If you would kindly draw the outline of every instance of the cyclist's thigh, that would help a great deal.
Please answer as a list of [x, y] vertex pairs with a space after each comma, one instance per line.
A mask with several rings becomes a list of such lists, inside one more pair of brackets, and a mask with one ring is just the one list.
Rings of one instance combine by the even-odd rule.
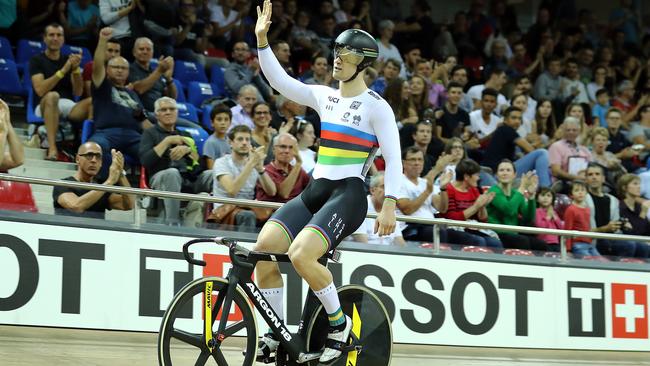
[[[314, 214], [312, 219], [307, 224], [304, 229], [313, 233], [320, 239], [319, 245], [324, 249], [323, 253], [336, 247], [344, 239], [351, 234], [363, 223], [367, 210], [367, 200], [362, 180], [358, 178], [345, 178], [335, 190], [329, 200]], [[298, 246], [307, 245], [314, 245], [313, 235], [305, 236], [300, 235], [293, 244]]]
[[262, 229], [258, 237], [256, 245], [256, 250], [280, 253], [286, 253], [290, 245], [296, 236], [313, 215], [307, 208], [300, 195], [285, 204], [272, 215]]

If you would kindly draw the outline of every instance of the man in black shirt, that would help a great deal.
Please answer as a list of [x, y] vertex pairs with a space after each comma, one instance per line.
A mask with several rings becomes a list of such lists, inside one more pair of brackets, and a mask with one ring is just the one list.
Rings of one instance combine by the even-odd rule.
[[128, 81], [139, 96], [145, 109], [150, 112], [154, 112], [154, 102], [162, 96], [167, 96], [176, 99], [177, 95], [177, 90], [173, 80], [174, 59], [170, 56], [168, 56], [159, 61], [157, 66], [153, 67], [151, 63], [154, 52], [154, 44], [149, 38], [141, 37], [135, 40], [133, 51], [134, 61], [130, 66], [129, 71]]
[[[482, 164], [491, 168], [496, 172], [497, 166], [501, 160], [506, 159], [513, 160], [518, 176], [534, 170], [539, 178], [539, 183], [541, 187], [549, 187], [551, 184], [551, 180], [549, 168], [548, 151], [545, 149], [536, 149], [527, 141], [518, 135], [517, 130], [521, 124], [522, 118], [522, 111], [515, 107], [508, 107], [504, 113], [504, 118], [503, 122], [494, 132], [487, 148]], [[515, 159], [515, 147], [518, 147], [526, 154], [519, 159]]]
[[61, 49], [65, 40], [62, 26], [52, 23], [45, 28], [43, 40], [46, 46], [45, 52], [32, 57], [29, 62], [29, 71], [33, 88], [35, 109], [36, 116], [43, 118], [47, 132], [48, 152], [45, 159], [56, 160], [58, 155], [58, 150], [56, 144], [56, 137], [59, 125], [59, 118], [62, 117], [77, 122], [81, 122], [87, 117], [91, 99], [86, 99], [78, 103], [74, 103], [74, 98], [83, 95], [83, 83], [80, 66], [81, 54], [72, 54], [67, 57], [61, 56]]
[[96, 142], [102, 147], [103, 155], [103, 166], [100, 176], [105, 176], [107, 167], [111, 164], [110, 150], [114, 148], [124, 152], [132, 157], [137, 157], [142, 130], [152, 126], [143, 113], [143, 107], [137, 94], [133, 91], [125, 87], [128, 76], [129, 66], [128, 62], [121, 56], [114, 57], [106, 62], [106, 49], [107, 41], [111, 38], [113, 31], [109, 26], [101, 30], [98, 44], [95, 52], [92, 76], [92, 98], [94, 114], [94, 125], [95, 131], [89, 140]]
[[470, 126], [469, 114], [465, 111], [459, 108], [459, 104], [464, 94], [462, 85], [456, 82], [450, 81], [447, 87], [447, 91], [448, 97], [442, 108], [435, 111], [435, 115], [437, 123], [436, 134], [439, 139], [445, 143], [452, 137], [460, 137], [464, 126]]
[[641, 167], [641, 166], [634, 164], [633, 157], [638, 156], [639, 152], [631, 148], [632, 144], [624, 134], [620, 132], [620, 127], [623, 121], [623, 112], [619, 109], [614, 107], [607, 110], [605, 117], [609, 134], [609, 143], [607, 146], [606, 150], [613, 153], [617, 158], [621, 160], [622, 165], [629, 171], [634, 171]]
[[[102, 191], [56, 186], [53, 190], [53, 200], [55, 212], [62, 215], [104, 218], [106, 209], [129, 210], [134, 207], [134, 198], [125, 194], [109, 193]], [[79, 147], [76, 157], [78, 168], [76, 174], [63, 180], [78, 182], [97, 183], [96, 178], [102, 164], [102, 148], [94, 142], [87, 142]], [[124, 158], [120, 152], [113, 150], [111, 152], [113, 158], [108, 177], [102, 184], [107, 185], [120, 185], [126, 187], [131, 186], [124, 175]]]
[[[155, 112], [158, 123], [151, 128], [144, 131], [139, 148], [139, 156], [142, 164], [146, 169], [151, 189], [176, 192], [187, 191], [194, 193], [211, 192], [212, 175], [210, 170], [202, 171], [199, 164], [199, 155], [194, 141], [189, 133], [175, 129], [178, 116], [176, 101], [168, 97], [162, 97], [155, 102]], [[174, 225], [180, 223], [180, 201], [173, 199], [163, 199], [166, 223]]]

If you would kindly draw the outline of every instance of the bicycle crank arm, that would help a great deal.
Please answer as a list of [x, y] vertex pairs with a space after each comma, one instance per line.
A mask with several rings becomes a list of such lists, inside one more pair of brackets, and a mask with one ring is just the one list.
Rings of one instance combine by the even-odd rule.
[[298, 357], [298, 359], [296, 362], [300, 364], [320, 358], [322, 352], [304, 353], [301, 352]]

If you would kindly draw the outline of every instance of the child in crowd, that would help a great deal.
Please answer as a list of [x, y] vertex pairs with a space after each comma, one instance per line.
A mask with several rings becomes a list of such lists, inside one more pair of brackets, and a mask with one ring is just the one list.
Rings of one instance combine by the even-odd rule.
[[609, 99], [608, 91], [603, 88], [596, 91], [596, 97], [597, 103], [593, 107], [592, 112], [593, 126], [599, 126], [607, 128], [607, 123], [605, 117], [608, 110], [611, 106]]
[[231, 125], [232, 113], [229, 107], [224, 104], [219, 104], [213, 108], [210, 115], [212, 126], [214, 132], [206, 141], [203, 147], [203, 156], [205, 159], [206, 165], [206, 169], [211, 169], [215, 160], [227, 154], [231, 154], [231, 147], [227, 140], [226, 134]]
[[[565, 221], [564, 229], [568, 230], [585, 231], [590, 231], [590, 210], [585, 201], [587, 193], [587, 185], [582, 181], [575, 180], [572, 185], [571, 192], [573, 203], [566, 209], [564, 217]], [[573, 252], [574, 256], [578, 258], [586, 256], [599, 256], [600, 254], [592, 243], [592, 239], [585, 237], [572, 237], [567, 240], [567, 249]]]
[[[536, 197], [537, 205], [535, 220], [535, 226], [539, 228], [560, 229], [564, 229], [564, 223], [554, 209], [555, 197], [555, 193], [550, 189], [546, 187], [543, 187], [538, 190]], [[559, 236], [550, 234], [539, 234], [538, 238], [547, 242], [547, 246], [548, 250], [558, 252], [559, 250]]]

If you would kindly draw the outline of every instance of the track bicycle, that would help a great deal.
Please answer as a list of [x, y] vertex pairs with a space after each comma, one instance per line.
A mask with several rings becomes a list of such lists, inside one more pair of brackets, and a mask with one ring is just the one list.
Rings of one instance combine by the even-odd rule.
[[[197, 365], [216, 364], [220, 366], [235, 365], [251, 366], [256, 360], [258, 338], [254, 308], [258, 310], [280, 343], [275, 356], [257, 361], [279, 365], [301, 365], [316, 366], [327, 338], [328, 324], [327, 315], [320, 302], [312, 291], [308, 291], [297, 333], [291, 333], [271, 307], [251, 278], [257, 261], [290, 262], [288, 255], [251, 251], [237, 244], [236, 240], [225, 238], [195, 239], [184, 244], [183, 253], [186, 260], [193, 265], [205, 266], [206, 262], [193, 258], [189, 251], [191, 244], [209, 242], [228, 247], [232, 266], [225, 277], [203, 277], [189, 282], [175, 295], [163, 317], [158, 339], [158, 359], [161, 366]], [[390, 319], [384, 306], [376, 295], [366, 287], [357, 285], [346, 285], [337, 289], [343, 312], [353, 320], [352, 330], [340, 357], [331, 365], [342, 366], [386, 366], [390, 364], [392, 349], [392, 332]], [[236, 360], [227, 360], [224, 351], [235, 348], [240, 352], [242, 338], [244, 342], [244, 349]], [[337, 262], [341, 253], [333, 249], [318, 260], [326, 266], [328, 258]]]

